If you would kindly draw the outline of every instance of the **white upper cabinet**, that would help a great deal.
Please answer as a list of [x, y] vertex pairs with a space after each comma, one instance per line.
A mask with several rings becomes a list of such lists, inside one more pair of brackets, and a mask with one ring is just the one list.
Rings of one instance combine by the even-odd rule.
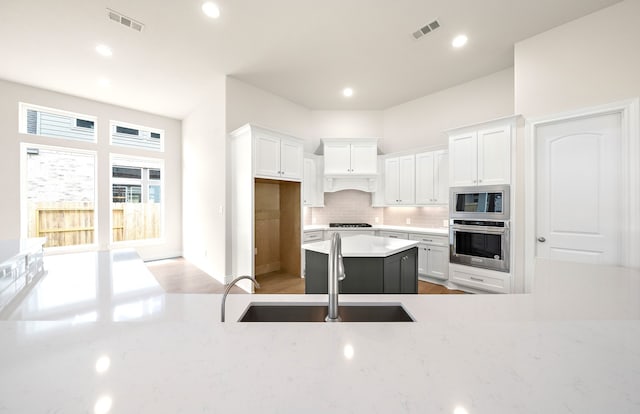
[[483, 185], [506, 184], [510, 183], [511, 163], [511, 127], [507, 125], [495, 128], [478, 130], [478, 184]]
[[416, 154], [415, 158], [416, 178], [415, 184], [416, 192], [415, 204], [448, 204], [448, 190], [449, 186], [448, 175], [449, 171], [448, 160], [448, 151], [441, 150]]
[[324, 155], [324, 171], [325, 175], [373, 175], [377, 174], [377, 144], [376, 140], [365, 140], [359, 141], [342, 139], [334, 140], [323, 139]]
[[314, 205], [315, 200], [314, 199], [317, 186], [317, 180], [315, 160], [305, 157], [304, 160], [303, 188], [303, 204], [306, 206], [310, 206]]
[[463, 186], [509, 184], [511, 173], [511, 150], [512, 124], [503, 124], [486, 128], [471, 129], [467, 128], [465, 132], [450, 134], [449, 139], [450, 169], [449, 177], [451, 187]]
[[255, 135], [255, 175], [270, 176], [280, 176], [280, 160], [281, 156], [280, 145], [280, 139], [263, 133], [257, 132]]
[[390, 158], [385, 159], [385, 183], [384, 188], [385, 200], [385, 204], [390, 205], [410, 205], [415, 204], [415, 158], [413, 154], [406, 156]]
[[322, 188], [322, 158], [314, 155], [305, 155], [304, 160], [303, 191], [303, 205], [311, 207], [324, 207], [324, 194]]
[[286, 137], [281, 134], [256, 129], [254, 136], [254, 157], [255, 167], [254, 172], [255, 176], [261, 177], [290, 180], [302, 180], [303, 176], [303, 145], [301, 141], [294, 138], [290, 138]]

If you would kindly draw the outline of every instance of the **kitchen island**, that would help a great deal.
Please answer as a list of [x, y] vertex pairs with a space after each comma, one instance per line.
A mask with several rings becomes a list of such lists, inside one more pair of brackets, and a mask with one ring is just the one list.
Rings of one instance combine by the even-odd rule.
[[[154, 279], [135, 255], [112, 255], [105, 252], [44, 258], [50, 272], [34, 290], [29, 312], [17, 313], [11, 321], [0, 321], [0, 412], [15, 413], [37, 412], [168, 413], [222, 412], [299, 413], [303, 412], [376, 413], [638, 413], [640, 405], [640, 271], [630, 269], [537, 260], [534, 293], [514, 295], [351, 295], [341, 298], [341, 303], [401, 303], [417, 322], [406, 323], [235, 323], [251, 302], [326, 302], [327, 295], [266, 295], [232, 294], [227, 298], [227, 323], [219, 323], [221, 295], [191, 294], [163, 294], [151, 287]], [[63, 293], [66, 271], [56, 265], [67, 262], [97, 284], [98, 295], [79, 294], [42, 300], [46, 281], [59, 274]], [[116, 278], [137, 279], [125, 289]]]
[[[417, 293], [418, 274], [417, 265], [417, 241], [406, 240], [365, 235], [358, 235], [341, 238], [342, 252], [346, 277], [339, 284], [340, 293], [357, 294], [380, 294]], [[304, 244], [301, 248], [305, 250], [305, 294], [322, 294], [328, 292], [328, 256], [330, 248], [330, 240]]]

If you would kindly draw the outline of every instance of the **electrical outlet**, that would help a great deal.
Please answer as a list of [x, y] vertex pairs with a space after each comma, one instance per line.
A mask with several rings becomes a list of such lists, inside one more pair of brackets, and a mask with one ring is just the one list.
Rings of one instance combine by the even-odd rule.
[[449, 224], [447, 219], [444, 219], [443, 222], [443, 226], [445, 227], [449, 226], [447, 225]]
[[316, 224], [317, 223], [317, 219], [314, 217], [312, 217], [312, 224]]
[[374, 219], [375, 223], [379, 223], [379, 217], [375, 217]]
[[254, 255], [257, 255], [258, 253], [258, 248], [255, 248], [254, 251]]
[[406, 224], [411, 224], [411, 219], [410, 218], [406, 218]]

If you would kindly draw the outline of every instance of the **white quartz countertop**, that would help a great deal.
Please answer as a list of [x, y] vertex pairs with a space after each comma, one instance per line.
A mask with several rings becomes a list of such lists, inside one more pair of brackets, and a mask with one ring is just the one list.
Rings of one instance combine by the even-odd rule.
[[[387, 257], [414, 247], [418, 245], [418, 242], [404, 239], [398, 239], [365, 235], [358, 235], [354, 236], [348, 236], [341, 238], [342, 257]], [[327, 240], [311, 243], [303, 244], [302, 249], [325, 254], [329, 254], [331, 240]]]
[[[227, 302], [227, 323], [219, 323], [221, 295], [160, 294], [143, 281], [151, 277], [134, 257], [96, 254], [95, 261], [68, 256], [69, 267], [83, 268], [92, 283], [82, 289], [89, 298], [76, 294], [66, 299], [42, 299], [40, 314], [34, 310], [39, 300], [32, 299], [31, 311], [12, 321], [0, 321], [0, 412], [14, 413], [33, 412], [92, 412], [133, 413], [255, 412], [266, 413], [507, 413], [640, 413], [640, 271], [622, 268], [537, 261], [534, 294], [518, 295], [341, 295], [341, 302], [400, 302], [417, 321], [412, 323], [235, 323], [250, 302], [326, 302], [326, 295], [229, 295]], [[136, 274], [137, 283], [122, 286], [117, 295], [106, 294], [114, 290], [107, 283], [116, 274]]]
[[448, 236], [449, 232], [448, 228], [432, 228], [408, 226], [382, 225], [372, 225], [372, 227], [329, 227], [329, 225], [304, 225], [303, 231], [333, 230], [338, 231], [361, 231], [372, 230], [397, 231], [401, 232], [425, 234]]

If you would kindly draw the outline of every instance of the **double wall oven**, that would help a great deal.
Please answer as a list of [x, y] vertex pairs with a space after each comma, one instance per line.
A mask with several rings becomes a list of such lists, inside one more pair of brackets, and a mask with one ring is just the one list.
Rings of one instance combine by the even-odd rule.
[[465, 265], [506, 272], [510, 271], [510, 189], [508, 185], [493, 186], [454, 187], [450, 189], [450, 262]]

